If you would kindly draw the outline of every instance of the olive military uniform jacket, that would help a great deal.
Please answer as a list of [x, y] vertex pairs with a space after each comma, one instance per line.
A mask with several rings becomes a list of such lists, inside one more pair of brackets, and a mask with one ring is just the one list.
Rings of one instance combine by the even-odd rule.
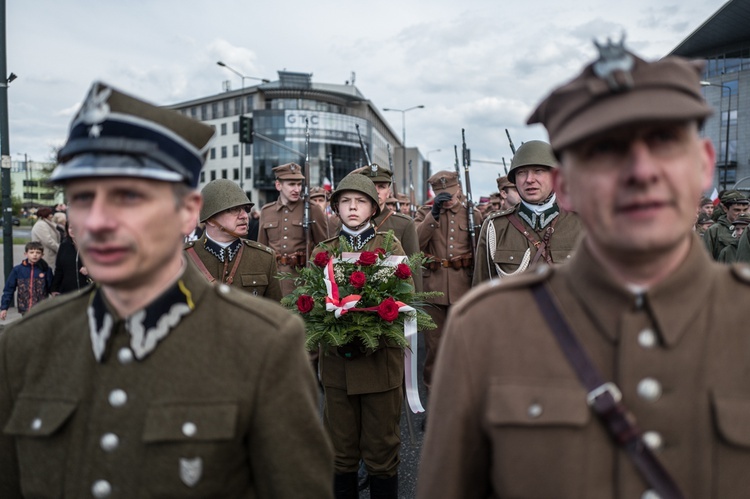
[[[523, 218], [518, 216], [520, 204], [513, 209], [494, 213], [486, 219], [481, 230], [477, 248], [477, 260], [474, 268], [473, 281], [474, 285], [493, 278], [504, 277], [508, 274], [519, 273], [527, 269], [535, 257], [537, 250], [527, 237], [512, 225], [508, 217], [511, 214], [515, 214], [522, 225], [537, 242], [543, 240], [545, 228], [535, 232]], [[573, 213], [564, 211], [558, 207], [559, 213], [553, 227], [554, 231], [549, 238], [548, 251], [554, 263], [561, 263], [570, 259], [583, 229], [579, 217]], [[540, 256], [537, 263], [544, 263], [544, 259]], [[499, 273], [497, 267], [501, 268]]]
[[720, 216], [717, 222], [707, 229], [703, 237], [703, 241], [713, 259], [718, 261], [721, 250], [731, 243], [734, 239], [732, 235], [731, 223], [728, 220], [725, 214]]
[[316, 383], [305, 352], [303, 322], [269, 300], [258, 299], [224, 285], [211, 286], [194, 267], [188, 266], [180, 280], [142, 311], [124, 321], [114, 316], [100, 291], [95, 286], [48, 301], [0, 335], [0, 498], [9, 499], [24, 497], [105, 497], [119, 498], [174, 497], [278, 498], [331, 497], [333, 456], [318, 415]]
[[734, 261], [739, 262], [750, 263], [750, 231], [746, 229], [742, 235], [739, 239], [736, 253]]
[[[277, 269], [275, 253], [268, 247], [254, 241], [239, 238], [226, 248], [222, 248], [204, 234], [200, 240], [186, 243], [185, 247], [190, 264], [198, 265], [190, 254], [192, 249], [199, 259], [207, 272], [219, 283], [226, 283], [235, 288], [279, 302], [282, 298], [280, 285], [277, 275]], [[242, 246], [241, 261], [235, 261]], [[227, 281], [231, 275], [231, 282]]]
[[[392, 231], [401, 244], [406, 255], [409, 256], [420, 252], [420, 248], [414, 220], [407, 216], [391, 210], [386, 206], [379, 215], [373, 221], [377, 231], [382, 232]], [[422, 278], [421, 271], [414, 273], [413, 279], [416, 291], [422, 291]]]
[[[355, 359], [349, 360], [339, 356], [334, 349], [321, 353], [320, 362], [321, 381], [324, 386], [345, 390], [348, 395], [354, 395], [384, 392], [401, 386], [404, 374], [404, 354], [402, 348], [395, 346], [384, 346], [384, 347]], [[372, 240], [367, 243], [363, 249], [358, 251], [373, 251], [384, 246], [385, 233], [378, 232]], [[392, 255], [405, 255], [402, 247], [398, 240], [394, 239], [392, 249]], [[341, 245], [338, 236], [324, 242], [328, 247], [337, 248]], [[326, 250], [322, 245], [315, 248], [311, 257]]]
[[[443, 293], [442, 297], [433, 298], [428, 301], [440, 305], [450, 305], [462, 297], [471, 288], [471, 261], [465, 257], [471, 256], [472, 246], [468, 230], [467, 207], [462, 203], [458, 203], [448, 209], [442, 209], [439, 220], [435, 220], [431, 213], [432, 206], [422, 206], [418, 211], [415, 218], [420, 247], [427, 257], [431, 257], [440, 267], [431, 271], [429, 267], [423, 270], [423, 290], [427, 292], [434, 291], [439, 291]], [[483, 222], [480, 212], [475, 207], [474, 212], [474, 222], [477, 227]], [[463, 263], [454, 267], [451, 262], [464, 255]]]
[[[295, 267], [305, 265], [307, 255], [305, 231], [303, 227], [304, 215], [304, 201], [299, 201], [286, 205], [279, 200], [262, 206], [260, 214], [260, 228], [258, 236], [258, 242], [272, 248], [276, 253], [278, 271], [297, 275]], [[322, 208], [314, 203], [310, 203], [310, 217], [313, 222], [310, 229], [310, 252], [319, 243], [328, 238], [327, 218]], [[286, 279], [281, 282], [282, 297], [288, 294], [294, 289], [293, 279]], [[292, 265], [288, 263], [291, 256], [296, 264]]]
[[688, 498], [743, 498], [750, 489], [750, 380], [746, 308], [736, 304], [750, 298], [750, 267], [731, 267], [712, 263], [696, 235], [687, 259], [664, 281], [638, 296], [614, 280], [582, 243], [569, 264], [552, 269], [546, 265], [516, 278], [488, 283], [474, 290], [452, 310], [440, 352], [428, 412], [433, 415], [428, 426], [419, 476], [419, 498], [545, 497], [562, 499], [599, 498], [639, 498], [648, 488], [624, 452], [612, 443], [602, 425], [586, 404], [586, 393], [538, 309], [529, 288], [532, 283], [546, 282], [573, 330], [604, 378], [618, 384], [625, 405], [633, 412], [651, 447]]

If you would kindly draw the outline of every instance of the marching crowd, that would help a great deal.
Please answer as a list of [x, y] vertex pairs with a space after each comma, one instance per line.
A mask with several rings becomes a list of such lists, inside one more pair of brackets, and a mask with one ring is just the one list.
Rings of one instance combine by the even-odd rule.
[[[375, 348], [353, 342], [330, 351], [306, 350], [304, 321], [277, 303], [294, 291], [301, 268], [330, 248], [374, 253], [392, 239], [394, 256], [425, 255], [423, 267], [403, 276], [416, 291], [432, 292], [425, 308], [437, 327], [424, 333], [428, 421], [418, 480], [419, 498], [527, 497], [610, 498], [745, 497], [748, 491], [750, 391], [743, 303], [750, 289], [750, 268], [712, 263], [750, 261], [748, 198], [738, 191], [722, 192], [718, 206], [700, 197], [712, 184], [715, 153], [698, 131], [712, 111], [700, 94], [700, 66], [674, 56], [650, 63], [611, 41], [598, 59], [546, 96], [527, 120], [545, 126], [550, 141], [528, 141], [519, 148], [486, 207], [469, 206], [457, 171], [440, 170], [427, 180], [436, 197], [420, 208], [392, 193], [393, 171], [373, 163], [351, 172], [331, 194], [313, 188], [305, 206], [303, 168], [294, 162], [273, 168], [279, 199], [262, 207], [257, 218], [247, 194], [232, 181], [215, 180], [195, 190], [213, 128], [96, 82], [74, 120], [51, 180], [66, 189], [72, 248], [59, 247], [57, 271], [75, 254], [76, 288], [90, 276], [96, 284], [46, 301], [53, 269], [35, 270], [49, 251], [32, 242], [5, 287], [1, 319], [14, 290], [35, 309], [0, 334], [0, 497], [191, 497], [358, 498], [360, 466], [367, 471], [371, 498], [398, 498], [399, 423], [404, 395], [404, 347], [383, 340]], [[247, 236], [255, 224], [258, 240]]]

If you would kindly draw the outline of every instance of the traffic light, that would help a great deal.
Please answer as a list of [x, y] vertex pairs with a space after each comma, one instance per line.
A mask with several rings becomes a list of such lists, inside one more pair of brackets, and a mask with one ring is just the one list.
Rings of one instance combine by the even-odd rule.
[[253, 143], [253, 121], [252, 117], [240, 116], [239, 121], [239, 139], [241, 143]]

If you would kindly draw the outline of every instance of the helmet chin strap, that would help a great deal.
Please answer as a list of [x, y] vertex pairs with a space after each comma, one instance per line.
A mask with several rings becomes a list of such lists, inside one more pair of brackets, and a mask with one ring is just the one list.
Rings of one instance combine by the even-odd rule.
[[239, 234], [223, 226], [214, 219], [210, 218], [206, 223], [206, 224], [216, 228], [220, 231], [225, 233], [235, 238], [239, 238], [243, 237]]

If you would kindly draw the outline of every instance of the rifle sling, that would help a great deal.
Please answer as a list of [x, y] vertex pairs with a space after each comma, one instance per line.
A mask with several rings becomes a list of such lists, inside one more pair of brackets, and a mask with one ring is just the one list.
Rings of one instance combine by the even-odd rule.
[[388, 214], [383, 218], [383, 219], [375, 228], [376, 231], [379, 231], [381, 226], [386, 222], [394, 212], [389, 210]]
[[662, 499], [682, 499], [685, 497], [669, 473], [647, 445], [643, 441], [634, 416], [621, 401], [621, 395], [618, 388], [611, 382], [606, 382], [592, 362], [553, 299], [550, 291], [545, 283], [537, 283], [531, 287], [534, 298], [544, 318], [571, 366], [588, 393], [587, 397], [588, 403], [607, 430], [612, 440], [624, 450], [643, 478]]
[[507, 217], [510, 223], [523, 235], [527, 238], [527, 239], [537, 250], [531, 262], [531, 266], [537, 263], [541, 256], [543, 257], [546, 263], [551, 265], [553, 263], [551, 255], [548, 249], [549, 242], [554, 231], [554, 227], [559, 217], [555, 217], [545, 231], [541, 241], [535, 238], [523, 225], [515, 213], [511, 213]]

